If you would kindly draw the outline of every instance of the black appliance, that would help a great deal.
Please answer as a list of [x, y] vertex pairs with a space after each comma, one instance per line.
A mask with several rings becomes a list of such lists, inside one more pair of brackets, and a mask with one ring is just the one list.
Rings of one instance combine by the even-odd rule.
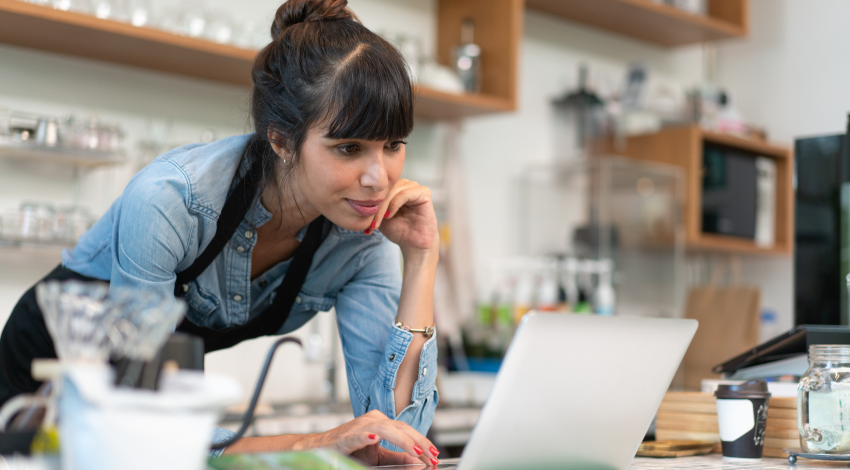
[[758, 177], [757, 166], [757, 155], [711, 143], [705, 143], [703, 149], [702, 214], [702, 232], [754, 239], [756, 234], [756, 221], [758, 205], [757, 182]]
[[794, 263], [795, 325], [807, 324], [848, 325], [846, 276], [850, 270], [850, 244], [848, 240], [848, 210], [850, 206], [850, 141], [847, 134], [832, 135], [797, 139], [795, 143], [795, 244]]
[[793, 329], [731, 359], [714, 367], [712, 373], [731, 375], [740, 369], [781, 360], [808, 353], [809, 346], [819, 344], [850, 344], [850, 328], [845, 326], [823, 325], [799, 325]]

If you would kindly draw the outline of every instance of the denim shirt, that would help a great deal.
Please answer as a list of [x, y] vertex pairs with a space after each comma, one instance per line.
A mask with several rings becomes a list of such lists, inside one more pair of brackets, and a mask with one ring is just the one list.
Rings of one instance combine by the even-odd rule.
[[[111, 286], [150, 290], [173, 296], [176, 274], [188, 268], [213, 239], [219, 214], [230, 191], [235, 187], [234, 178], [248, 169], [241, 157], [251, 135], [230, 137], [213, 143], [182, 146], [161, 156], [137, 174], [98, 222], [80, 238], [75, 248], [62, 251], [63, 266], [78, 273], [110, 282]], [[424, 345], [419, 360], [419, 376], [414, 386], [411, 404], [396, 417], [393, 391], [399, 366], [413, 337], [411, 333], [393, 326], [401, 288], [400, 249], [377, 231], [371, 235], [346, 230], [334, 225], [314, 256], [308, 275], [287, 319], [278, 335], [296, 331], [318, 312], [335, 307], [354, 414], [358, 416], [375, 409], [390, 417], [407, 423], [424, 435], [428, 431], [437, 404], [436, 373], [437, 348], [435, 334]], [[197, 325], [218, 329], [244, 324], [271, 304], [291, 260], [283, 261], [251, 281], [251, 253], [257, 240], [255, 228], [267, 223], [272, 216], [257, 199], [227, 245], [204, 272], [188, 285], [184, 298], [189, 306], [186, 317]], [[213, 441], [219, 442], [230, 436], [229, 431], [217, 430]], [[306, 227], [296, 237], [302, 240]], [[384, 447], [399, 450], [384, 441]]]

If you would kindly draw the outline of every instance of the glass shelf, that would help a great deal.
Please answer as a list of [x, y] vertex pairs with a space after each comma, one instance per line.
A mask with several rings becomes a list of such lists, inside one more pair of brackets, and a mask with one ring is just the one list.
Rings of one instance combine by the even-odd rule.
[[32, 143], [14, 141], [8, 137], [0, 136], [0, 158], [10, 158], [55, 163], [91, 167], [120, 164], [126, 161], [124, 154], [120, 153], [78, 149], [71, 149], [63, 147], [49, 147]]

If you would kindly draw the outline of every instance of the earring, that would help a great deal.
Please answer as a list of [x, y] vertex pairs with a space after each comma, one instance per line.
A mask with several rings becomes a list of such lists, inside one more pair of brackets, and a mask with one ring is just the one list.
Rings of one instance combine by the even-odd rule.
[[283, 159], [283, 163], [285, 164], [286, 163], [286, 159]]

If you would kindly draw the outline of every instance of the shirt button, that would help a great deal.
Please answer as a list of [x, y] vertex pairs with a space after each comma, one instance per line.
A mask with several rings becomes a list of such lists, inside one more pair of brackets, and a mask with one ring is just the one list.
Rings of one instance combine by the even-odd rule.
[[296, 296], [295, 300], [296, 304], [301, 304], [303, 301], [302, 297], [300, 296]]
[[183, 284], [182, 287], [184, 293], [188, 292], [189, 288], [189, 285], [187, 284]]
[[393, 353], [388, 357], [390, 358], [388, 358], [390, 362], [394, 361], [395, 357], [396, 359], [396, 355], [397, 354]]
[[252, 239], [254, 235], [255, 234], [251, 231], [245, 231], [244, 233], [244, 237], [248, 239]]
[[245, 248], [242, 246], [237, 246], [236, 249], [236, 251], [240, 253], [244, 253], [245, 252]]
[[423, 368], [422, 374], [423, 376], [427, 375], [427, 368]]
[[268, 281], [264, 279], [259, 282], [259, 286], [262, 287], [266, 287], [266, 286], [268, 283]]
[[239, 302], [242, 300], [242, 296], [238, 294], [233, 296], [233, 300]]

